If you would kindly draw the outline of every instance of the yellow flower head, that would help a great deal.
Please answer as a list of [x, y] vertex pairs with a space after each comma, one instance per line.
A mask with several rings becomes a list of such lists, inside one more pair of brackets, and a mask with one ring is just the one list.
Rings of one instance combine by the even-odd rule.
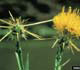
[[66, 13], [64, 8], [63, 6], [61, 13], [60, 13], [56, 16], [53, 18], [54, 25], [56, 28], [58, 30], [63, 32], [65, 29], [72, 34], [78, 36], [80, 36], [80, 16], [77, 14], [79, 14], [79, 10], [78, 9], [74, 9], [73, 12], [71, 7], [70, 6], [67, 12]]

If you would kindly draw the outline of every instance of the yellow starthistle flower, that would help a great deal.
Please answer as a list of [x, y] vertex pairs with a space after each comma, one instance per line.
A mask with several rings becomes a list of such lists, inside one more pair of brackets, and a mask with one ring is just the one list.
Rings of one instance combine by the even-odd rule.
[[78, 36], [80, 36], [80, 16], [77, 14], [79, 14], [79, 10], [78, 9], [74, 9], [73, 12], [71, 7], [70, 6], [67, 12], [65, 12], [65, 8], [63, 6], [61, 13], [60, 13], [56, 16], [53, 18], [54, 25], [56, 28], [58, 30], [63, 32], [65, 29], [72, 34]]
[[[79, 10], [77, 9], [72, 10], [72, 9], [70, 6], [67, 12], [65, 12], [65, 8], [63, 7], [61, 12], [56, 16], [53, 18], [54, 25], [57, 30], [64, 33], [64, 30], [68, 30], [66, 31], [70, 33], [70, 34], [76, 36], [74, 37], [79, 37], [80, 35], [80, 19]], [[79, 53], [80, 51], [79, 47], [78, 49], [77, 47], [72, 41], [72, 39], [69, 39], [68, 41], [69, 43], [72, 47], [68, 47], [70, 48], [74, 47], [72, 48], [76, 48], [74, 49], [77, 50]], [[59, 41], [57, 40], [56, 40], [53, 46], [54, 48], [55, 43]]]

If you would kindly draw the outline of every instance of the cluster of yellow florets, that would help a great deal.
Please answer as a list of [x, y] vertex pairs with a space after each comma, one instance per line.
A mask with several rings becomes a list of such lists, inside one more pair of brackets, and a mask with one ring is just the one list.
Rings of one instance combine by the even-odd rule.
[[57, 29], [60, 31], [64, 31], [65, 29], [72, 34], [78, 36], [80, 36], [80, 19], [79, 10], [78, 9], [74, 9], [73, 12], [71, 7], [70, 6], [67, 12], [65, 12], [64, 6], [62, 9], [62, 12], [58, 14], [58, 15], [53, 18], [54, 25], [56, 28]]

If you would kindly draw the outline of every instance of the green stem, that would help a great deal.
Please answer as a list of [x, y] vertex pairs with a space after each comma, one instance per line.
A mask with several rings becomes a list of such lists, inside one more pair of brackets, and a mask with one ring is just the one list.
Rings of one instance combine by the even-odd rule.
[[15, 53], [18, 65], [19, 70], [24, 70], [23, 62], [22, 55], [22, 51], [20, 45], [19, 38], [17, 38], [16, 48], [16, 52]]
[[63, 44], [62, 42], [59, 46], [58, 48], [57, 46], [57, 52], [55, 60], [55, 65], [54, 70], [61, 70], [62, 66], [61, 65], [63, 52]]

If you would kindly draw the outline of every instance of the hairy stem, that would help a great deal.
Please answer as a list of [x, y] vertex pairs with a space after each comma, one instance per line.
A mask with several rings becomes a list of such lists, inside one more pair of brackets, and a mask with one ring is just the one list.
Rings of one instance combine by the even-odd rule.
[[57, 51], [55, 61], [55, 65], [54, 70], [61, 70], [62, 66], [61, 65], [63, 53], [63, 46], [64, 46], [62, 42], [57, 48]]

